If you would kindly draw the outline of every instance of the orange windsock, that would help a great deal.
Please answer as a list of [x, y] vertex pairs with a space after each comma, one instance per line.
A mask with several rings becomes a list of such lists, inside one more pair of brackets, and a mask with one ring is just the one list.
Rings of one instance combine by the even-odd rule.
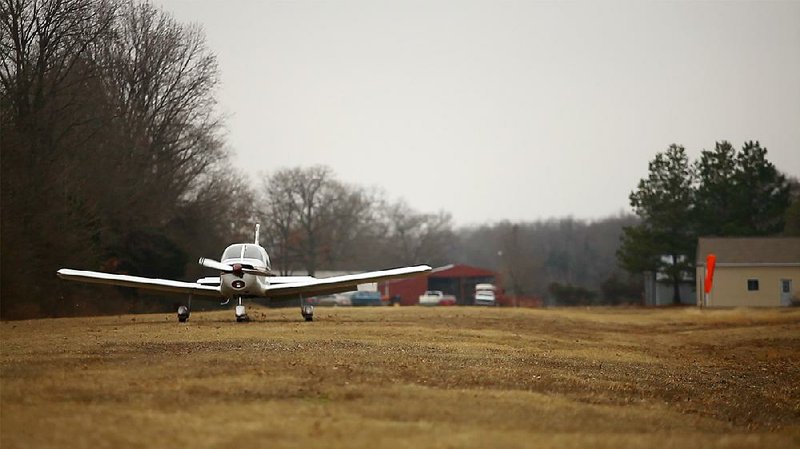
[[716, 256], [713, 254], [708, 254], [706, 260], [706, 270], [704, 286], [704, 290], [706, 294], [710, 293], [712, 288], [714, 272], [716, 263]]

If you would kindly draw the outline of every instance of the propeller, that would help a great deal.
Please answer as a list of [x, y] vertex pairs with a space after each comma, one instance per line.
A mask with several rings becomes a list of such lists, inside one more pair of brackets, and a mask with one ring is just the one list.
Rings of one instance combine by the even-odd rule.
[[229, 273], [235, 273], [239, 275], [244, 273], [267, 276], [271, 273], [263, 269], [243, 267], [242, 265], [238, 264], [229, 265], [209, 258], [200, 258], [198, 262], [202, 266], [224, 272]]
[[201, 257], [198, 262], [201, 265], [205, 267], [214, 269], [225, 272], [234, 272], [234, 267], [230, 265], [222, 263], [212, 259], [206, 258]]

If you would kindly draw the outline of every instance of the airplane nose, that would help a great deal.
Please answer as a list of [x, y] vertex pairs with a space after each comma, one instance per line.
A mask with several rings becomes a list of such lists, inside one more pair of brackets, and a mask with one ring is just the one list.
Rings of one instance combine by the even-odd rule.
[[241, 264], [234, 264], [232, 265], [233, 271], [232, 269], [233, 274], [237, 276], [238, 277], [242, 277], [243, 273], [243, 268]]

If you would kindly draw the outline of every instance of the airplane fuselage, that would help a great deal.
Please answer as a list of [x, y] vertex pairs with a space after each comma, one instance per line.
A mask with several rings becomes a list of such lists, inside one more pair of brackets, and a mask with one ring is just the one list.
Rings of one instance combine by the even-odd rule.
[[234, 268], [232, 272], [220, 273], [220, 290], [224, 298], [264, 296], [269, 283], [268, 276], [245, 272], [249, 270], [257, 270], [266, 274], [271, 270], [269, 258], [265, 249], [259, 245], [251, 243], [242, 243], [229, 246], [223, 253], [221, 262]]
[[220, 287], [222, 296], [226, 298], [243, 297], [256, 297], [265, 296], [266, 289], [269, 284], [268, 277], [245, 273], [239, 274], [235, 273], [223, 273], [220, 277]]

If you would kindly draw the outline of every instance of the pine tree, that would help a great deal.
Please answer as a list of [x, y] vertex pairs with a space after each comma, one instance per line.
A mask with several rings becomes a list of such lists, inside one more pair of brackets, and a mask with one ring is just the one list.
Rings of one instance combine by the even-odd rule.
[[680, 284], [686, 273], [691, 274], [691, 270], [696, 239], [691, 220], [694, 191], [693, 186], [694, 175], [684, 148], [673, 143], [665, 152], [657, 154], [654, 160], [650, 162], [648, 178], [640, 180], [636, 191], [630, 194], [630, 203], [636, 213], [642, 220], [640, 224], [632, 227], [625, 228], [621, 247], [618, 254], [623, 267], [632, 272], [655, 270], [667, 275], [673, 287], [673, 303], [680, 304]]

